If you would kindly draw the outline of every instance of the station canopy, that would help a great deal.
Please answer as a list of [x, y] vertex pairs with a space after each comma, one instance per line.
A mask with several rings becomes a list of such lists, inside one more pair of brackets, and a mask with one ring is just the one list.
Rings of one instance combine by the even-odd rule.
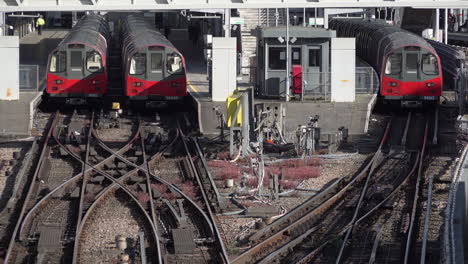
[[209, 9], [226, 9], [235, 8], [237, 9], [248, 8], [335, 8], [339, 7], [348, 8], [379, 7], [403, 7], [426, 8], [468, 8], [468, 0], [396, 0], [392, 1], [384, 0], [367, 0], [363, 1], [355, 0], [317, 0], [313, 1], [307, 0], [0, 0], [0, 11], [7, 12], [48, 11], [103, 11], [156, 10]]

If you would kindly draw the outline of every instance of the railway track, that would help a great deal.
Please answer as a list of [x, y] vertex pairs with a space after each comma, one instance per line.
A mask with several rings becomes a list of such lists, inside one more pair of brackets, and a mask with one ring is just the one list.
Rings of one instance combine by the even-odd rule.
[[[261, 241], [235, 259], [233, 263], [272, 263], [293, 262], [302, 263], [362, 261], [362, 260], [374, 262], [380, 258], [382, 247], [388, 247], [387, 252], [394, 251], [389, 255], [394, 255], [397, 248], [401, 254], [401, 243], [382, 246], [379, 241], [386, 239], [386, 230], [389, 226], [389, 219], [396, 216], [393, 212], [399, 209], [408, 211], [408, 206], [401, 208], [395, 207], [397, 193], [408, 193], [410, 201], [417, 201], [417, 197], [412, 197], [406, 187], [415, 174], [421, 175], [422, 159], [429, 128], [429, 119], [410, 113], [406, 119], [400, 120], [396, 118], [389, 123], [382, 139], [379, 149], [356, 177], [344, 177], [329, 187], [321, 193], [295, 209], [265, 229], [250, 238], [255, 241]], [[411, 222], [415, 217], [413, 212], [407, 222], [409, 228]], [[421, 135], [425, 135], [423, 143]], [[411, 234], [408, 241], [412, 241]], [[413, 233], [410, 228], [409, 234]], [[398, 256], [397, 262], [401, 260]]]
[[[189, 259], [197, 263], [227, 263], [228, 261], [221, 235], [215, 224], [216, 220], [207, 195], [213, 190], [206, 190], [199, 176], [187, 143], [188, 139], [179, 127], [168, 127], [164, 135], [154, 129], [155, 125], [152, 120], [135, 119], [129, 127], [131, 136], [129, 140], [110, 142], [101, 140], [99, 131], [94, 126], [99, 123], [93, 113], [86, 117], [73, 116], [64, 118], [57, 112], [47, 134], [37, 167], [24, 204], [7, 253], [7, 263], [38, 261], [81, 263], [105, 260], [114, 261], [128, 259], [135, 261], [158, 263], [176, 263]], [[172, 175], [176, 177], [172, 182], [164, 178], [170, 174], [156, 175], [154, 169], [166, 154], [177, 149], [183, 156], [170, 162], [184, 161], [184, 168]], [[135, 227], [131, 236], [122, 231], [122, 224]], [[98, 241], [99, 230], [105, 233], [107, 241]], [[111, 235], [117, 236], [112, 242]], [[43, 186], [45, 177], [47, 186]], [[109, 126], [120, 126], [114, 123]], [[118, 235], [117, 230], [124, 233]]]

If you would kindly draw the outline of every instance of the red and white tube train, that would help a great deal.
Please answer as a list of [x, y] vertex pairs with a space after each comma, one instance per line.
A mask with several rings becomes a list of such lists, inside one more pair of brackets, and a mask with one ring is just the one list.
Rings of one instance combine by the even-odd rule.
[[441, 65], [439, 56], [431, 45], [421, 37], [397, 27], [375, 21], [344, 19], [333, 19], [329, 24], [330, 29], [337, 30], [337, 37], [352, 37], [356, 38], [356, 51], [358, 56], [366, 61], [377, 71], [380, 76], [381, 83], [380, 94], [385, 101], [401, 101], [402, 105], [409, 105], [420, 104], [423, 102], [429, 102], [433, 103], [438, 102], [440, 95], [441, 97], [443, 82]]

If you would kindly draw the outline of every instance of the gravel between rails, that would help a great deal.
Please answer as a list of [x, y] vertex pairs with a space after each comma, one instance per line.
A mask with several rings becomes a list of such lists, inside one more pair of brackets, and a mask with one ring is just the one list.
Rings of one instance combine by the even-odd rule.
[[[119, 198], [114, 194], [110, 194], [96, 209], [85, 225], [84, 233], [81, 238], [80, 253], [80, 263], [108, 263], [117, 260], [118, 255], [123, 252], [116, 248], [116, 240], [117, 236], [125, 236], [128, 248], [126, 251], [131, 257], [135, 255], [134, 248], [140, 231], [145, 229], [143, 222], [143, 215], [137, 212], [136, 204], [127, 201], [129, 197], [118, 192]], [[145, 236], [150, 234], [145, 232]]]
[[[13, 159], [13, 153], [16, 152], [20, 152], [21, 150], [20, 148], [12, 147], [3, 147], [5, 148], [0, 148], [0, 162], [4, 160], [8, 162]], [[3, 193], [7, 185], [8, 177], [5, 177], [5, 172], [12, 169], [12, 165], [6, 164], [0, 171], [0, 197], [3, 197]], [[9, 176], [10, 177], [14, 175]]]

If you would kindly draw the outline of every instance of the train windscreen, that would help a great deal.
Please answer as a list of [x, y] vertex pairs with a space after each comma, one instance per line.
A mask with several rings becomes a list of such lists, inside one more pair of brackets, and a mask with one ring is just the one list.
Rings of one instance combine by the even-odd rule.
[[88, 52], [87, 54], [86, 67], [87, 71], [92, 72], [101, 72], [103, 69], [102, 60], [101, 56], [98, 52], [94, 51], [92, 52]]
[[166, 58], [167, 63], [166, 67], [169, 74], [175, 74], [181, 72], [183, 68], [182, 61], [182, 59], [180, 55], [176, 53], [172, 53], [167, 55], [167, 60]]
[[141, 53], [137, 53], [132, 57], [129, 71], [130, 75], [140, 75], [145, 73], [146, 69], [146, 55]]
[[429, 75], [438, 75], [439, 73], [437, 58], [432, 54], [423, 54], [422, 59], [422, 70], [424, 74]]
[[66, 52], [64, 51], [56, 51], [51, 57], [49, 71], [52, 73], [57, 73], [64, 72], [66, 69]]
[[392, 75], [399, 74], [401, 73], [402, 65], [402, 54], [400, 53], [397, 53], [393, 54], [388, 57], [385, 69], [385, 74], [388, 75]]

